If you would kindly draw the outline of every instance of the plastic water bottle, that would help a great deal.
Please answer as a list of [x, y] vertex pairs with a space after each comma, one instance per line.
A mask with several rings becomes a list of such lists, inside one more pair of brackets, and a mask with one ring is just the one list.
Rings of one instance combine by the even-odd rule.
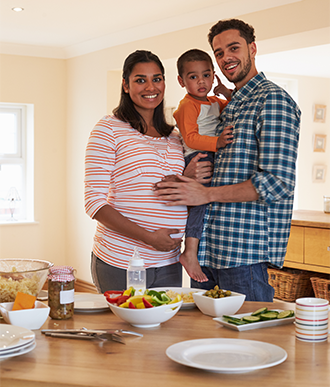
[[133, 255], [129, 262], [129, 266], [127, 272], [127, 289], [131, 287], [135, 288], [135, 295], [144, 294], [146, 287], [146, 270], [144, 266], [144, 260], [140, 257], [137, 246], [135, 247]]

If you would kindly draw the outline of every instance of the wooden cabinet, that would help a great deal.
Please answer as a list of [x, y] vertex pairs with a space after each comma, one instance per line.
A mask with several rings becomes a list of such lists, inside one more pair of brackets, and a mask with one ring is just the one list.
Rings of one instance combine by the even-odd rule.
[[330, 215], [320, 211], [297, 210], [293, 214], [291, 230], [284, 266], [287, 267], [330, 274]]

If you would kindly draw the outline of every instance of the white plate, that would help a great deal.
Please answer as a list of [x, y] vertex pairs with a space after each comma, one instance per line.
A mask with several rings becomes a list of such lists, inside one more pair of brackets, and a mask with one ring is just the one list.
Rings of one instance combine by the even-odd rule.
[[25, 345], [32, 342], [35, 338], [35, 333], [28, 329], [8, 324], [0, 324], [0, 355], [3, 351], [7, 352], [8, 349], [14, 349]]
[[[258, 322], [241, 325], [236, 325], [229, 323], [221, 316], [222, 317], [213, 318], [213, 320], [228, 328], [239, 331], [243, 331], [255, 329], [264, 328], [275, 326], [284, 325], [289, 324], [294, 322], [295, 318], [294, 316], [292, 317], [285, 318], [281, 319], [277, 319], [265, 321], [260, 321]], [[251, 315], [251, 313], [242, 313], [244, 314], [239, 314], [231, 315], [232, 317], [239, 318]], [[277, 309], [273, 309], [279, 312], [283, 311], [278, 309]]]
[[25, 348], [30, 346], [35, 340], [32, 340], [32, 341], [21, 345], [17, 347], [12, 348], [4, 349], [0, 351], [0, 357], [6, 356], [5, 355], [15, 351], [24, 349]]
[[[204, 289], [195, 288], [181, 287], [168, 287], [166, 288], [160, 287], [156, 288], [151, 288], [148, 290], [163, 291], [167, 291], [171, 290], [172, 291], [180, 294], [181, 296], [181, 293], [187, 294], [191, 292], [197, 292], [204, 291]], [[184, 302], [182, 305], [181, 309], [190, 309], [196, 307], [195, 302]]]
[[109, 307], [103, 294], [99, 294], [88, 293], [84, 294], [75, 294], [74, 299], [74, 311], [79, 312], [98, 312], [109, 311]]
[[172, 360], [183, 365], [214, 372], [225, 373], [243, 373], [270, 367], [275, 366], [285, 361], [287, 357], [286, 351], [276, 345], [252, 340], [226, 339], [199, 339], [197, 340], [191, 340], [178, 343], [171, 346], [166, 350], [166, 355]]
[[22, 355], [32, 351], [36, 346], [36, 342], [34, 341], [28, 345], [11, 351], [4, 354], [0, 354], [0, 360], [8, 358]]

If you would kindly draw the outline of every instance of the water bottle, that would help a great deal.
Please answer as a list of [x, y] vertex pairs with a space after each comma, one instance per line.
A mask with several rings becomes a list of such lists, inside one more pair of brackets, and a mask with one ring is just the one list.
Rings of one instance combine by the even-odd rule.
[[133, 255], [129, 262], [129, 266], [127, 272], [127, 290], [132, 286], [135, 290], [135, 295], [144, 294], [146, 287], [146, 270], [144, 266], [144, 261], [140, 256], [137, 247], [135, 247]]

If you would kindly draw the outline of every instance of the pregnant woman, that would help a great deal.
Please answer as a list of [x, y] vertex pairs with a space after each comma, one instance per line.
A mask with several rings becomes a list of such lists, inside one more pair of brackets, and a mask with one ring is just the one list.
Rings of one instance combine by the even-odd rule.
[[97, 221], [97, 225], [91, 261], [92, 278], [99, 292], [110, 290], [122, 290], [126, 288], [126, 273], [129, 261], [136, 246], [147, 270], [147, 288], [168, 286], [177, 287], [182, 286], [182, 267], [179, 262], [181, 238], [175, 235], [184, 232], [187, 215], [187, 206], [166, 206], [164, 201], [158, 200], [153, 190], [154, 184], [168, 175], [182, 174], [184, 167], [184, 160], [180, 140], [173, 127], [165, 121], [163, 100], [165, 88], [164, 68], [158, 57], [149, 51], [138, 50], [129, 55], [124, 62], [120, 103], [112, 114], [103, 117], [92, 130], [87, 146], [85, 164], [85, 210], [89, 216]]

